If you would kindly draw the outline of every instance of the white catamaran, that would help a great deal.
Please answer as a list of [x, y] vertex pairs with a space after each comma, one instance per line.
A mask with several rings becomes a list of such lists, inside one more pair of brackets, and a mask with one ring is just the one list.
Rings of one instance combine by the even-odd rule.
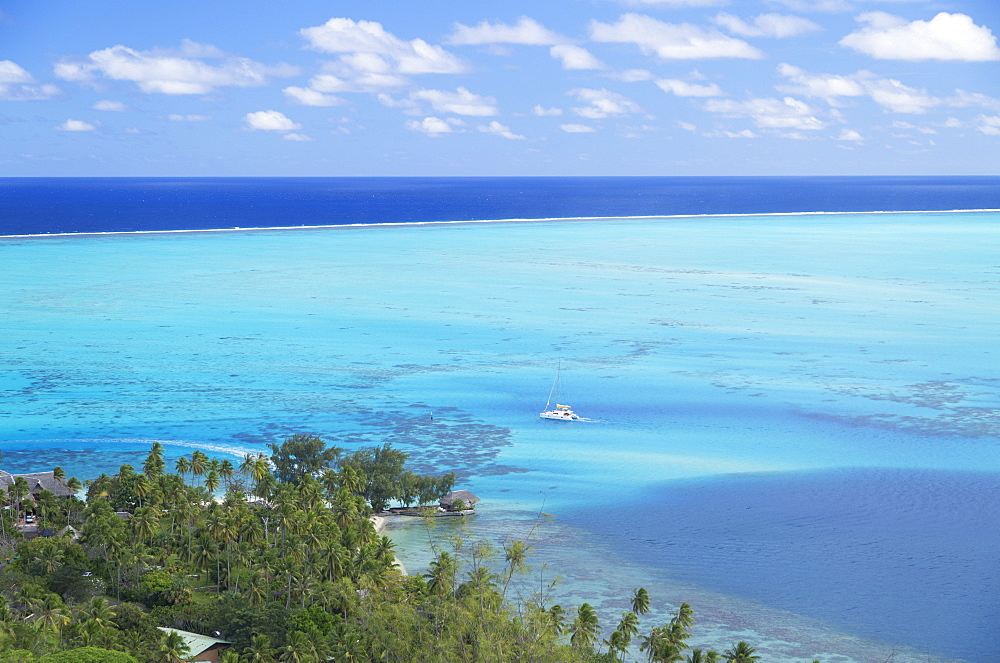
[[[561, 369], [561, 363], [560, 361], [556, 376], [550, 389], [549, 396], [545, 406], [545, 410], [539, 414], [540, 418], [563, 421], [578, 421], [582, 418], [574, 412], [569, 405], [559, 404], [560, 375]], [[554, 409], [550, 409], [550, 405], [553, 401], [553, 394], [555, 397], [555, 405]]]

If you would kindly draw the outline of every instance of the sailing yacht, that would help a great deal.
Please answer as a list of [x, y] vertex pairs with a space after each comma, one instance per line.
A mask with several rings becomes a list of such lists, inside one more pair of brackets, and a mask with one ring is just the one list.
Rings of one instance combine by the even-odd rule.
[[[558, 404], [559, 396], [560, 382], [561, 362], [560, 363], [555, 378], [551, 387], [544, 411], [540, 413], [540, 417], [546, 419], [564, 421], [578, 421], [582, 418], [574, 412], [569, 405], [562, 404]], [[550, 405], [553, 401], [553, 394], [555, 397], [555, 407], [550, 410]]]

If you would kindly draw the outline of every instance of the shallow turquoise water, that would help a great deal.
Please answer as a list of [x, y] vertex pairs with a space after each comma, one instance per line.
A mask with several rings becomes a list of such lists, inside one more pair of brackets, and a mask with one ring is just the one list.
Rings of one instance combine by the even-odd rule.
[[[643, 583], [665, 601], [689, 600], [704, 615], [696, 632], [718, 648], [746, 634], [775, 662], [834, 652], [823, 661], [882, 661], [898, 646], [896, 661], [927, 660], [904, 645], [944, 658], [1000, 658], [994, 636], [1000, 629], [1000, 573], [990, 540], [972, 526], [999, 519], [994, 487], [1000, 474], [996, 342], [1000, 233], [997, 212], [580, 221], [78, 237], [0, 240], [5, 287], [0, 294], [2, 445], [7, 470], [47, 469], [57, 463], [82, 478], [140, 459], [154, 438], [178, 455], [198, 446], [220, 456], [255, 451], [294, 432], [315, 432], [346, 448], [389, 441], [408, 451], [421, 471], [457, 469], [484, 502], [468, 529], [479, 537], [526, 536], [539, 511], [553, 514], [533, 537], [537, 560], [564, 574], [560, 601], [600, 603], [609, 623], [622, 611], [630, 588]], [[829, 572], [848, 575], [882, 554], [928, 555], [942, 535], [975, 555], [891, 565], [882, 594], [900, 593], [867, 613], [847, 588], [817, 597], [806, 583], [783, 581], [782, 570], [801, 566], [794, 548], [750, 547], [737, 565], [725, 547], [680, 563], [669, 526], [670, 501], [697, 480], [706, 501], [699, 513], [720, 541], [742, 524], [731, 503], [763, 475], [774, 495], [836, 468], [850, 468], [809, 500], [845, 506], [861, 484], [867, 494], [894, 495], [887, 510], [833, 509], [827, 521], [791, 506], [757, 522], [764, 539], [800, 518], [825, 542], [838, 533], [869, 536], [877, 547], [847, 546]], [[568, 424], [537, 419], [559, 360], [563, 366], [563, 397], [592, 422]], [[401, 523], [392, 530], [412, 571], [427, 563], [424, 529]], [[877, 536], [903, 512], [927, 527], [904, 530], [913, 545], [887, 546]], [[934, 637], [942, 605], [975, 607], [978, 617], [951, 624], [946, 642]], [[985, 472], [984, 496], [951, 490], [956, 472]], [[955, 576], [917, 601], [905, 590], [943, 569]], [[649, 530], [653, 545], [636, 545], [635, 522]], [[917, 475], [930, 501], [908, 493]], [[632, 538], [614, 536], [616, 518]]]

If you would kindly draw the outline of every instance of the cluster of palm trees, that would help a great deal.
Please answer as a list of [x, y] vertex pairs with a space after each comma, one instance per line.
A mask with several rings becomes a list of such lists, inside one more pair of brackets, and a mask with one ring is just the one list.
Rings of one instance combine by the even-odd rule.
[[[154, 443], [139, 474], [124, 465], [119, 474], [94, 481], [84, 513], [80, 544], [67, 541], [34, 543], [35, 548], [46, 547], [46, 563], [32, 568], [51, 578], [68, 563], [67, 549], [75, 545], [114, 600], [135, 600], [179, 610], [220, 594], [238, 595], [245, 605], [255, 607], [275, 603], [290, 609], [314, 605], [342, 614], [357, 597], [358, 587], [377, 589], [396, 573], [392, 542], [376, 533], [368, 504], [357, 493], [362, 479], [352, 467], [339, 472], [328, 468], [320, 477], [305, 476], [296, 484], [276, 482], [266, 456], [246, 456], [237, 469], [229, 460], [208, 459], [200, 450], [175, 462], [176, 473], [167, 473], [161, 444]], [[33, 651], [111, 642], [104, 610], [107, 599], [97, 595], [90, 603], [69, 607], [42, 582], [21, 584], [21, 590], [38, 596], [17, 596], [0, 618], [23, 619], [27, 610], [38, 637], [19, 630], [18, 643]], [[317, 650], [317, 644], [304, 645], [302, 633], [274, 645], [274, 657], [262, 658], [265, 643], [257, 641], [256, 660], [278, 660], [283, 651]], [[115, 509], [109, 496], [136, 505], [129, 514]], [[66, 632], [63, 628], [78, 613], [95, 615]], [[19, 508], [24, 508], [25, 493], [16, 486], [10, 494]], [[31, 561], [27, 556], [10, 569], [26, 570]], [[150, 577], [160, 580], [154, 591], [147, 591]], [[288, 660], [305, 661], [314, 659], [290, 654]], [[196, 628], [203, 625], [196, 619], [184, 624]], [[224, 498], [213, 494], [224, 486]]]
[[[631, 602], [631, 611], [622, 614], [615, 630], [603, 642], [611, 661], [624, 661], [633, 640], [638, 639], [639, 649], [650, 663], [753, 663], [761, 658], [747, 642], [741, 641], [721, 654], [713, 650], [691, 649], [687, 642], [691, 635], [691, 629], [695, 623], [693, 608], [687, 603], [681, 603], [677, 611], [666, 624], [652, 628], [647, 635], [639, 635], [639, 618], [650, 610], [650, 597], [645, 587], [634, 590]], [[569, 630], [571, 644], [577, 648], [593, 649], [598, 639], [600, 632], [598, 616], [594, 608], [586, 602], [579, 606]], [[562, 615], [562, 608], [554, 606], [555, 615]]]
[[[144, 663], [181, 663], [190, 655], [177, 633], [151, 628], [156, 624], [200, 632], [227, 631], [235, 646], [223, 653], [221, 663], [320, 663], [328, 660], [453, 661], [624, 662], [635, 644], [650, 663], [752, 663], [761, 658], [743, 641], [721, 654], [688, 646], [694, 619], [692, 608], [683, 602], [669, 622], [640, 635], [640, 619], [651, 607], [646, 589], [635, 590], [630, 608], [604, 640], [596, 610], [584, 602], [570, 620], [559, 605], [544, 607], [541, 598], [509, 600], [507, 591], [520, 586], [513, 579], [526, 571], [527, 546], [518, 540], [503, 543], [502, 554], [483, 541], [457, 541], [453, 553], [440, 551], [424, 576], [402, 576], [396, 571], [392, 542], [373, 529], [370, 504], [362, 496], [371, 479], [354, 464], [308, 473], [294, 481], [278, 481], [264, 455], [247, 455], [239, 465], [210, 459], [199, 450], [174, 462], [175, 472], [168, 472], [160, 444], [154, 444], [139, 474], [126, 465], [115, 475], [91, 483], [79, 543], [66, 538], [19, 543], [17, 560], [0, 572], [0, 650], [21, 648], [32, 655], [90, 646], [125, 651]], [[322, 627], [303, 619], [266, 633], [268, 615], [304, 616], [315, 610], [331, 622]], [[82, 585], [93, 595], [67, 601], [57, 593], [59, 582]], [[233, 615], [239, 612], [257, 626], [240, 631]], [[129, 514], [115, 509], [115, 503], [134, 505]], [[133, 601], [153, 609], [147, 616]], [[81, 580], [78, 564], [88, 569]]]

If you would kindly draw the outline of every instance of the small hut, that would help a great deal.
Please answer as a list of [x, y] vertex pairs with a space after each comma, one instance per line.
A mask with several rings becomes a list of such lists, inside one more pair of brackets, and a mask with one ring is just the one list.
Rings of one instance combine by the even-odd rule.
[[468, 490], [461, 490], [457, 491], [453, 491], [441, 498], [439, 502], [441, 509], [447, 512], [474, 511], [475, 504], [481, 500]]

